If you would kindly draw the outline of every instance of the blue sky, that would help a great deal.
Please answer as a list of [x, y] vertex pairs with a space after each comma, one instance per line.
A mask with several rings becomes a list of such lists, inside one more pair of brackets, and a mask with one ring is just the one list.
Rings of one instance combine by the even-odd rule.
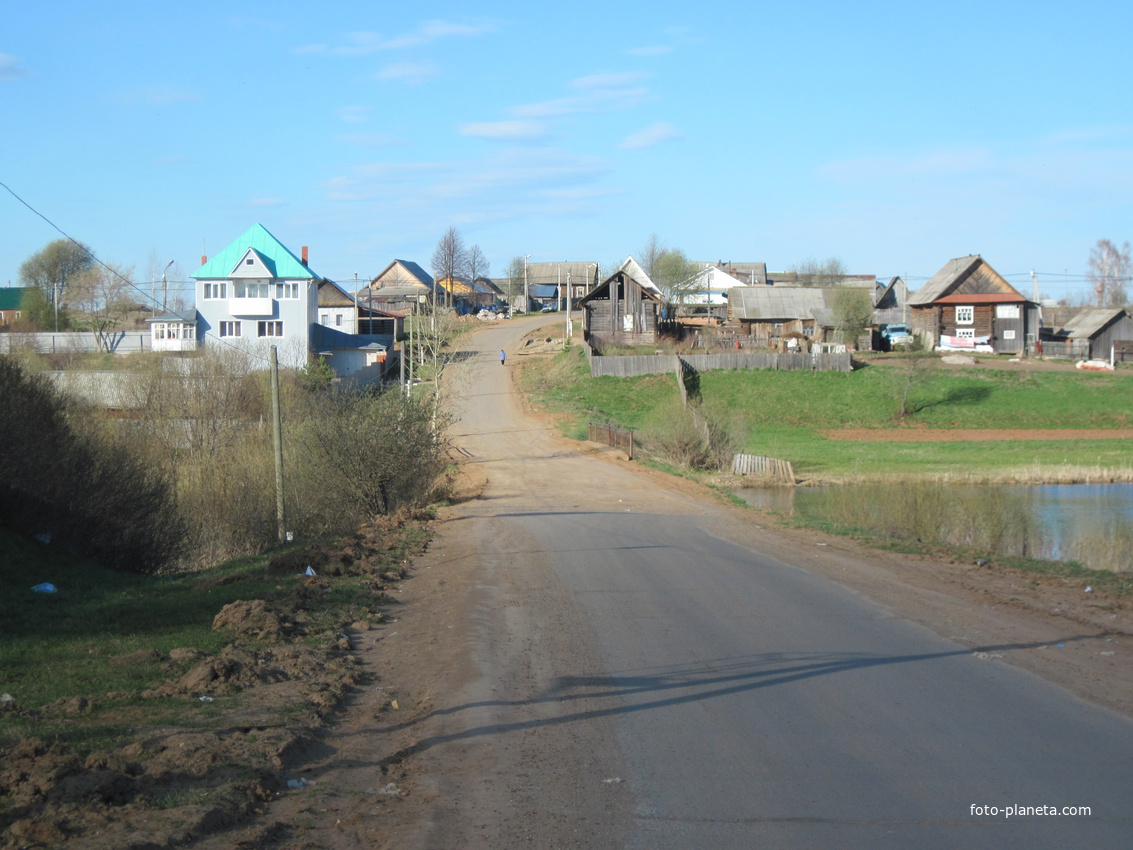
[[[1133, 240], [1133, 4], [1126, 2], [774, 3], [432, 3], [145, 3], [22, 2], [5, 11], [0, 38], [0, 182], [65, 232], [93, 247], [101, 259], [133, 266], [139, 283], [172, 258], [183, 279], [258, 220], [294, 251], [308, 244], [315, 271], [342, 282], [374, 275], [396, 257], [428, 266], [436, 241], [450, 225], [483, 250], [500, 276], [511, 256], [618, 263], [654, 234], [696, 260], [762, 261], [778, 271], [805, 259], [838, 256], [853, 273], [907, 276], [915, 287], [951, 258], [977, 252], [1028, 294], [1034, 268], [1045, 296], [1084, 294], [1086, 258], [1097, 239]], [[17, 284], [19, 263], [60, 234], [0, 187], [0, 285]]]

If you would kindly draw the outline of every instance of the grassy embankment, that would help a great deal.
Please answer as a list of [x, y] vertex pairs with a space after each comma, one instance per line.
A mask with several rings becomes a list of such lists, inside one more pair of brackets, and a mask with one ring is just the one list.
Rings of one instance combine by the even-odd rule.
[[[699, 377], [701, 408], [707, 417], [743, 422], [745, 452], [789, 460], [802, 481], [940, 476], [958, 480], [1015, 481], [1133, 480], [1133, 439], [898, 442], [887, 441], [857, 442], [831, 439], [827, 431], [850, 428], [886, 429], [907, 428], [1025, 430], [1048, 429], [1116, 429], [1133, 427], [1133, 371], [1109, 374], [1062, 371], [1008, 371], [979, 366], [956, 370], [919, 366], [910, 380], [908, 362], [895, 357], [892, 365], [870, 365], [848, 374], [758, 371], [703, 372]], [[552, 359], [530, 363], [525, 370], [525, 387], [537, 403], [561, 417], [564, 434], [583, 440], [587, 421], [608, 422], [640, 432], [643, 438], [672, 414], [679, 397], [674, 374], [628, 378], [590, 378], [582, 350], [575, 346]], [[906, 385], [910, 415], [899, 416]]]
[[[136, 729], [159, 727], [204, 728], [255, 700], [254, 692], [227, 694], [205, 702], [177, 697], [142, 696], [144, 692], [183, 674], [193, 661], [177, 664], [167, 658], [171, 649], [192, 648], [214, 656], [232, 640], [232, 636], [212, 629], [213, 618], [224, 606], [237, 600], [263, 599], [291, 606], [301, 624], [294, 642], [319, 648], [332, 645], [344, 624], [363, 619], [377, 623], [389, 598], [375, 591], [377, 574], [400, 574], [407, 553], [421, 550], [429, 531], [420, 523], [409, 523], [384, 535], [388, 550], [367, 552], [368, 569], [337, 570], [338, 576], [320, 578], [316, 594], [304, 590], [307, 578], [268, 569], [272, 554], [237, 559], [208, 570], [169, 576], [142, 576], [111, 571], [57, 548], [0, 530], [0, 581], [6, 589], [0, 600], [0, 692], [12, 697], [17, 710], [0, 710], [0, 748], [27, 735], [63, 742], [81, 753], [115, 744]], [[292, 723], [305, 707], [293, 705], [281, 708], [279, 724]], [[56, 593], [36, 593], [31, 588], [44, 582], [56, 586]], [[308, 600], [295, 607], [295, 598]]]

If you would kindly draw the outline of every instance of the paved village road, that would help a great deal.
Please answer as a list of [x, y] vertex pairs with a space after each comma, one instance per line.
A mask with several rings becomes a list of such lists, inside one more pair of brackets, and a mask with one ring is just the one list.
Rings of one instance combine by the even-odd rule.
[[[730, 511], [606, 454], [572, 448], [524, 413], [509, 377], [518, 355], [501, 368], [499, 356], [541, 323], [536, 317], [501, 324], [471, 335], [461, 377], [463, 414], [454, 432], [469, 464], [487, 479], [480, 497], [448, 510], [424, 568], [464, 576], [460, 603], [433, 626], [459, 636], [460, 653], [428, 700], [431, 708], [407, 725], [420, 819], [396, 836], [399, 848], [531, 847], [646, 848], [856, 847], [1125, 848], [1132, 833], [1133, 723], [999, 660], [1018, 646], [970, 647], [945, 639], [840, 585], [793, 565], [792, 554], [762, 552], [758, 528], [738, 533]], [[1089, 807], [1090, 814], [1007, 815], [1009, 807]]]

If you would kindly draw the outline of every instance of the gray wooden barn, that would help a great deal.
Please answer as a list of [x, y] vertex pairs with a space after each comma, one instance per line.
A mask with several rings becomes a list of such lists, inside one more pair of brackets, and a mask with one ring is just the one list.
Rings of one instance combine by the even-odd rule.
[[654, 285], [639, 282], [628, 269], [624, 268], [616, 272], [581, 299], [579, 305], [583, 312], [583, 337], [593, 345], [608, 343], [623, 345], [654, 344], [657, 340], [661, 309], [661, 295]]
[[1133, 340], [1133, 318], [1124, 308], [1088, 308], [1077, 313], [1053, 334], [1052, 341], [1069, 343], [1070, 353], [1085, 359], [1109, 359], [1113, 349], [1118, 343]]

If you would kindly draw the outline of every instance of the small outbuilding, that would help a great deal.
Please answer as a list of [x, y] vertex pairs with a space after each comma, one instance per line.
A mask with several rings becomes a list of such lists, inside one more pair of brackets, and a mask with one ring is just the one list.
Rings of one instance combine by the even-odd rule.
[[1077, 313], [1053, 334], [1052, 341], [1067, 343], [1076, 356], [1086, 359], [1109, 359], [1114, 349], [1127, 347], [1119, 344], [1133, 341], [1133, 317], [1124, 308], [1088, 308]]
[[624, 266], [578, 301], [583, 313], [583, 337], [593, 345], [608, 343], [621, 345], [654, 344], [657, 340], [662, 301], [660, 292], [651, 282], [647, 285], [636, 278], [629, 267]]

